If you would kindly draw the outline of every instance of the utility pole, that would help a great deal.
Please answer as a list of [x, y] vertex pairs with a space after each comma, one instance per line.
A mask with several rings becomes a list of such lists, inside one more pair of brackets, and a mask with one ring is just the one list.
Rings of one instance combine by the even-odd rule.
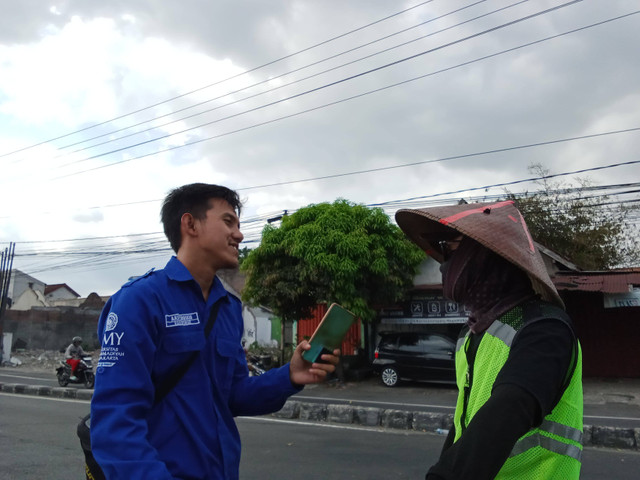
[[13, 260], [15, 252], [15, 243], [11, 242], [8, 247], [0, 254], [0, 364], [4, 358], [4, 335], [3, 331], [4, 319], [4, 315], [8, 302], [9, 285], [11, 280]]

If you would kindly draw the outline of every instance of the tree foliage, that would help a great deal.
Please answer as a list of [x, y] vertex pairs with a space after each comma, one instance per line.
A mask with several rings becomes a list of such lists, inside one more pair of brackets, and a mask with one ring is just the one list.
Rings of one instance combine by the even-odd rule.
[[588, 180], [578, 179], [576, 185], [548, 181], [549, 172], [541, 164], [531, 165], [530, 170], [540, 177], [538, 184], [542, 187], [540, 191], [522, 196], [509, 193], [509, 197], [515, 200], [526, 221], [532, 236], [536, 241], [569, 260], [584, 270], [603, 270], [615, 267], [636, 265], [640, 258], [640, 246], [637, 226], [629, 221], [629, 216], [633, 213], [634, 209], [612, 201], [606, 196], [591, 196], [592, 186]]
[[392, 224], [382, 209], [372, 209], [340, 199], [334, 202], [311, 205], [283, 218], [280, 227], [268, 225], [264, 228], [260, 246], [251, 251], [241, 266], [248, 275], [242, 299], [250, 304], [267, 306], [285, 321], [307, 317], [312, 307], [322, 301], [339, 303], [364, 320], [369, 321], [375, 318], [375, 307], [401, 299], [410, 286], [417, 267], [424, 257], [424, 253], [406, 238], [399, 228]]

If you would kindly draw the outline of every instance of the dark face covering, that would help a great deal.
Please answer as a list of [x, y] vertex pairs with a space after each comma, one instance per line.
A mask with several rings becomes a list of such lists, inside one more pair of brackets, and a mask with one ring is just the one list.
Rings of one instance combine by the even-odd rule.
[[450, 259], [441, 265], [441, 270], [443, 278], [443, 292], [445, 297], [465, 305], [471, 312], [468, 321], [468, 325], [473, 333], [480, 333], [484, 331], [499, 317], [517, 305], [535, 297], [530, 281], [526, 273], [502, 257], [496, 254], [469, 237], [464, 237]]

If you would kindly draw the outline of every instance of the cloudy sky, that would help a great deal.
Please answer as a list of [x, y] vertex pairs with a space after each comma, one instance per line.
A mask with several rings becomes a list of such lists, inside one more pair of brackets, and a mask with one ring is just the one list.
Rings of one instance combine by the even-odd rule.
[[[83, 296], [93, 291], [111, 295], [128, 277], [165, 264], [170, 253], [159, 222], [160, 201], [171, 188], [190, 182], [220, 183], [239, 190], [246, 203], [243, 217], [247, 246], [256, 246], [266, 219], [306, 205], [343, 198], [366, 205], [383, 204], [390, 214], [402, 206], [426, 206], [444, 200], [491, 198], [504, 192], [500, 184], [533, 178], [528, 166], [539, 162], [554, 174], [605, 167], [582, 174], [601, 187], [640, 182], [640, 165], [612, 166], [640, 160], [639, 3], [626, 0], [535, 0], [445, 0], [392, 2], [381, 0], [160, 1], [146, 0], [0, 1], [0, 249], [17, 242], [14, 266], [47, 283], [66, 283]], [[531, 182], [510, 185], [513, 192], [537, 189]], [[639, 198], [637, 194], [620, 196], [622, 202]], [[557, 178], [572, 182], [575, 175]]]

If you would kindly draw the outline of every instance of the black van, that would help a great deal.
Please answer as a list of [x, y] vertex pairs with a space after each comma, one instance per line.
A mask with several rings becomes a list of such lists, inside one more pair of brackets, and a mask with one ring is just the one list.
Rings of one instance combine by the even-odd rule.
[[381, 375], [382, 382], [387, 386], [392, 387], [396, 385], [401, 378], [443, 383], [455, 383], [455, 362], [454, 357], [456, 345], [452, 339], [444, 335], [436, 333], [423, 333], [395, 332], [395, 333], [380, 333], [381, 339], [375, 351], [375, 357], [372, 365], [375, 372]]

